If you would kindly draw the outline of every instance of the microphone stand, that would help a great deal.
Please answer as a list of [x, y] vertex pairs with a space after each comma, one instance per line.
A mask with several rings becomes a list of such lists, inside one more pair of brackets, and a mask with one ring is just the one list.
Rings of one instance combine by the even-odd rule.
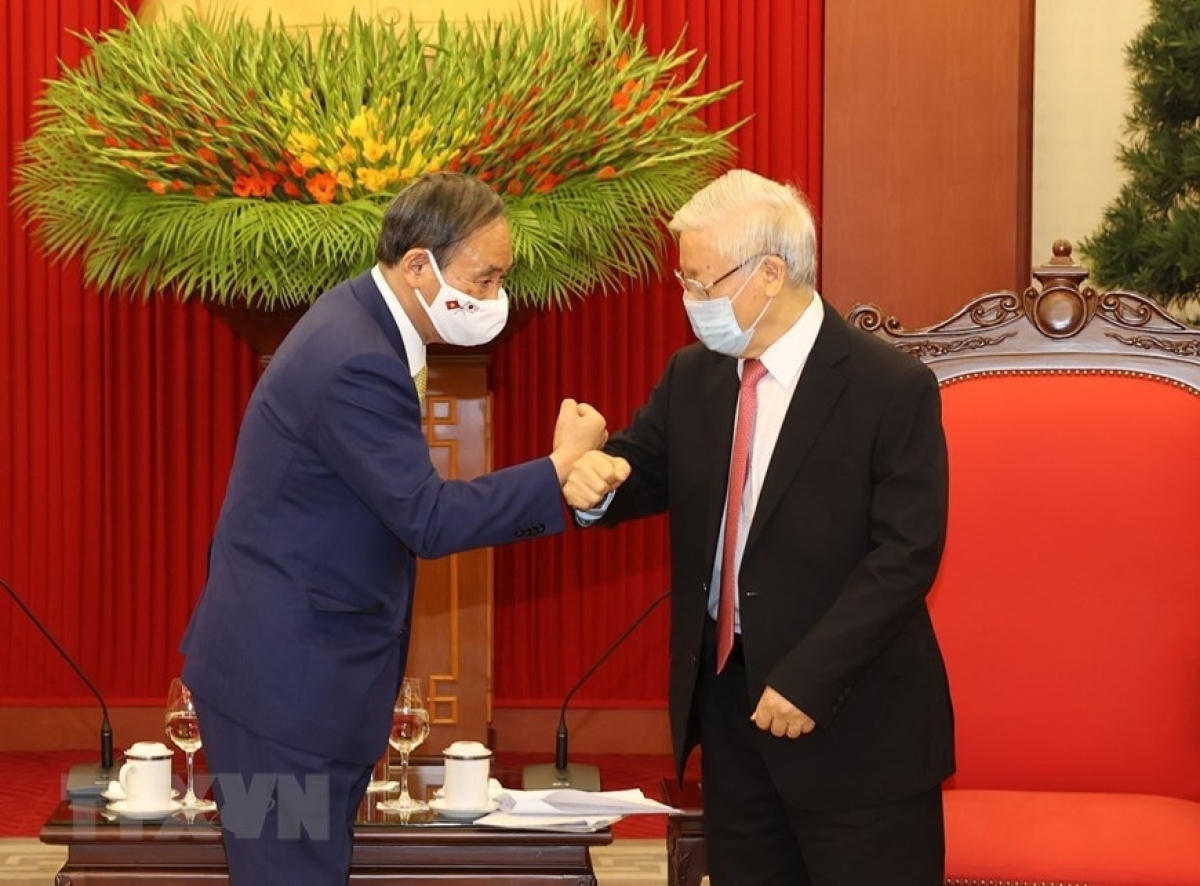
[[555, 763], [530, 765], [524, 768], [522, 781], [524, 790], [544, 790], [554, 788], [571, 788], [587, 791], [600, 791], [599, 769], [588, 764], [568, 764], [568, 733], [566, 721], [566, 711], [572, 696], [590, 677], [623, 643], [671, 593], [669, 588], [652, 601], [649, 605], [617, 638], [585, 672], [568, 691], [561, 706], [556, 736]]
[[67, 779], [66, 794], [71, 799], [98, 797], [107, 788], [114, 762], [113, 751], [113, 736], [106, 704], [101, 694], [84, 672], [7, 582], [0, 578], [0, 584], [19, 607], [79, 677], [96, 698], [101, 706], [103, 717], [100, 734], [101, 764], [78, 764], [70, 769]]

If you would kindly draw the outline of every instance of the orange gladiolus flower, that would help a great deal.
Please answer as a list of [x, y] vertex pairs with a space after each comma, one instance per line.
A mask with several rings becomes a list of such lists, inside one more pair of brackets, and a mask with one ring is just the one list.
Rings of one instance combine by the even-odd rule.
[[237, 197], [244, 198], [249, 197], [252, 192], [253, 185], [250, 177], [246, 175], [240, 175], [235, 178], [232, 190]]
[[596, 177], [600, 180], [607, 180], [616, 177], [617, 173], [616, 169], [611, 165], [607, 165], [599, 170]]
[[294, 199], [299, 199], [302, 195], [302, 193], [298, 186], [292, 181], [288, 180], [288, 181], [283, 182], [283, 189], [286, 195]]
[[511, 196], [517, 196], [521, 194], [524, 188], [523, 184], [518, 179], [513, 179], [508, 182], [506, 189], [506, 193]]
[[540, 177], [535, 186], [535, 191], [542, 194], [547, 193], [563, 180], [563, 176], [547, 171]]
[[157, 194], [165, 194], [167, 187], [165, 182], [158, 180], [147, 181], [148, 188]]
[[193, 187], [193, 192], [196, 197], [206, 200], [214, 198], [218, 190], [217, 186], [212, 184], [198, 185]]
[[335, 197], [336, 179], [330, 172], [322, 172], [307, 181], [307, 189], [317, 202], [323, 204], [332, 203]]
[[196, 151], [201, 160], [210, 165], [217, 165], [218, 159], [216, 153], [211, 149], [207, 147], [202, 147]]

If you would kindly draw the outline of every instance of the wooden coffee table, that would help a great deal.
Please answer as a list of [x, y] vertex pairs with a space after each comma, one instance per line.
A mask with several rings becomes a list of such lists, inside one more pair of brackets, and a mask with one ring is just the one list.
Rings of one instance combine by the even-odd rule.
[[[374, 809], [379, 795], [367, 797], [359, 813], [350, 882], [370, 882], [373, 886], [495, 882], [504, 886], [544, 886], [549, 883], [597, 886], [589, 848], [613, 842], [610, 829], [589, 833], [516, 831], [436, 821], [432, 815], [422, 823], [404, 825]], [[181, 813], [155, 822], [112, 818], [103, 805], [62, 802], [52, 814], [39, 834], [42, 842], [67, 848], [67, 861], [55, 879], [57, 886], [84, 886], [88, 884], [154, 886], [227, 883], [227, 876], [221, 832], [216, 815], [197, 815], [189, 822]], [[419, 797], [441, 781], [441, 765], [412, 767], [410, 786]]]
[[664, 802], [681, 811], [668, 815], [667, 830], [668, 886], [698, 886], [708, 871], [707, 851], [703, 826], [703, 803], [700, 785], [697, 781], [685, 781], [681, 789], [674, 777], [661, 781], [661, 788]]

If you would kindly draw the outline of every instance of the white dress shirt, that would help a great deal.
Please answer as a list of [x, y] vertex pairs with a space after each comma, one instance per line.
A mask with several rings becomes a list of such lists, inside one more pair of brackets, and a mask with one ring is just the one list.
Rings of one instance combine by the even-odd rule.
[[[757, 407], [749, 467], [740, 517], [734, 564], [734, 576], [738, 576], [745, 542], [776, 442], [802, 372], [812, 349], [823, 320], [824, 308], [820, 297], [814, 292], [813, 299], [792, 327], [763, 352], [760, 359], [768, 372], [757, 385]], [[709, 614], [716, 620], [721, 591], [720, 580], [725, 520], [723, 515], [712, 573], [708, 605]], [[735, 594], [734, 628], [739, 634], [741, 628], [739, 599]], [[739, 360], [739, 378], [745, 361]]]
[[420, 371], [426, 364], [426, 346], [392, 290], [383, 275], [377, 264], [372, 268], [371, 275], [400, 332], [408, 360], [410, 375], [415, 378]]

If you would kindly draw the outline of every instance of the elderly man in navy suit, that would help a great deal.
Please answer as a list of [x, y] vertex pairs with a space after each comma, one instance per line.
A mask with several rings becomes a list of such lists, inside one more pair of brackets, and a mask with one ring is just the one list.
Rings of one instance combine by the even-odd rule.
[[604, 418], [588, 405], [563, 401], [549, 456], [467, 481], [445, 480], [434, 469], [422, 427], [421, 404], [427, 343], [475, 346], [491, 340], [505, 325], [508, 304], [502, 283], [514, 260], [504, 204], [489, 186], [470, 176], [432, 173], [413, 182], [386, 209], [373, 269], [322, 294], [282, 344], [256, 387], [243, 419], [229, 484], [209, 554], [208, 580], [183, 640], [184, 680], [194, 694], [221, 811], [231, 880], [237, 886], [344, 884], [349, 874], [355, 814], [374, 764], [386, 747], [392, 707], [405, 668], [417, 557], [432, 558], [563, 530], [562, 486], [576, 457], [605, 442]]
[[646, 403], [604, 449], [580, 459], [566, 487], [568, 502], [586, 510], [580, 520], [612, 522], [666, 510], [670, 515], [672, 606], [669, 712], [679, 773], [692, 747], [700, 744], [706, 833], [712, 886], [941, 886], [945, 861], [940, 783], [954, 771], [952, 714], [947, 678], [925, 599], [940, 564], [947, 518], [947, 458], [936, 379], [920, 361], [846, 324], [816, 293], [816, 233], [806, 202], [794, 188], [736, 169], [704, 188], [677, 212], [669, 227], [678, 235], [682, 302], [699, 342], [676, 351]]

